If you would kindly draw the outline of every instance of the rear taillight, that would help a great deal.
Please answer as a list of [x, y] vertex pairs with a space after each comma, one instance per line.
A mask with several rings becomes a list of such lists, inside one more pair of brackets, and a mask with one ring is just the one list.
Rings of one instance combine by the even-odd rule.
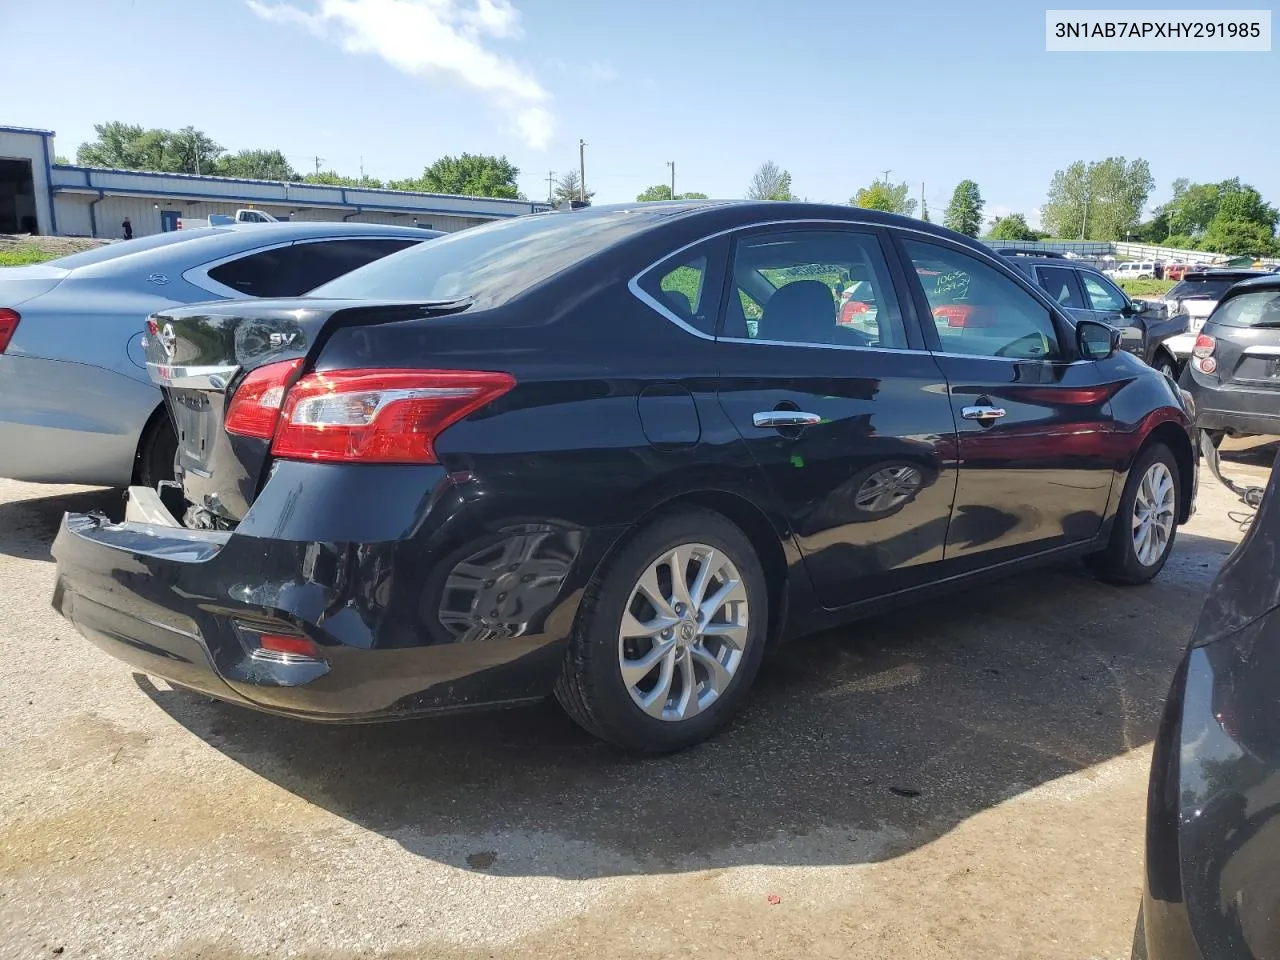
[[302, 358], [272, 363], [256, 369], [247, 375], [233, 394], [225, 418], [225, 428], [228, 433], [271, 441], [275, 433], [286, 391], [303, 362]]
[[496, 372], [437, 370], [421, 371], [378, 369], [313, 373], [303, 377], [288, 390], [271, 451], [278, 458], [337, 462], [436, 463], [434, 442], [444, 430], [513, 388], [516, 380], [508, 374]]
[[1201, 372], [1207, 374], [1212, 374], [1216, 371], [1217, 361], [1212, 355], [1216, 348], [1216, 339], [1210, 336], [1202, 333], [1197, 336], [1192, 353], [1194, 367]]
[[0, 308], [0, 353], [4, 353], [7, 349], [11, 339], [19, 324], [21, 317], [16, 311], [6, 308]]

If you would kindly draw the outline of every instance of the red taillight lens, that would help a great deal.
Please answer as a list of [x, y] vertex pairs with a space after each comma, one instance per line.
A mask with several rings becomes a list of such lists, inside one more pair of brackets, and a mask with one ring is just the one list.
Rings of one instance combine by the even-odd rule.
[[1193, 356], [1200, 359], [1204, 359], [1210, 357], [1216, 349], [1216, 340], [1212, 337], [1202, 333], [1198, 335], [1193, 348]]
[[319, 652], [314, 642], [306, 637], [266, 633], [261, 633], [259, 637], [259, 647], [262, 651], [274, 654], [315, 659], [319, 659]]
[[288, 390], [271, 453], [278, 458], [344, 462], [437, 463], [433, 446], [436, 439], [445, 429], [513, 388], [516, 380], [508, 374], [496, 372], [434, 370], [422, 371], [376, 369], [314, 373], [302, 378]]
[[259, 368], [248, 374], [233, 394], [225, 418], [225, 428], [228, 433], [271, 441], [275, 432], [286, 391], [303, 362], [302, 357], [294, 360], [276, 362]]
[[0, 308], [0, 354], [5, 352], [21, 318], [16, 311], [6, 308]]

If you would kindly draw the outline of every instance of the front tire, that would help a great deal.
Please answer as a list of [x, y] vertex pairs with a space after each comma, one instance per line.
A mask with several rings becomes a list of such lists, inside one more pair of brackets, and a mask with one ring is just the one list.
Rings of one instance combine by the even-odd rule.
[[767, 632], [769, 595], [763, 568], [747, 536], [717, 512], [694, 508], [664, 514], [645, 527], [609, 561], [584, 598], [555, 694], [569, 716], [593, 735], [637, 753], [663, 753], [684, 749], [709, 737], [729, 721], [745, 701], [763, 656]]
[[1107, 549], [1088, 558], [1099, 579], [1109, 583], [1136, 585], [1148, 582], [1158, 574], [1166, 562], [1176, 537], [1181, 493], [1178, 463], [1171, 450], [1162, 443], [1153, 443], [1139, 454], [1132, 467], [1120, 501]]

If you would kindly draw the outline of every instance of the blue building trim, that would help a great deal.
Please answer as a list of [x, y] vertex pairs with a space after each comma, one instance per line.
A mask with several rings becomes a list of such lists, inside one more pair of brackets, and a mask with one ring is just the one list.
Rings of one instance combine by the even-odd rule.
[[[227, 195], [207, 196], [203, 198], [193, 195], [191, 191], [144, 190], [91, 186], [91, 190], [104, 192], [113, 196], [157, 197], [187, 200], [192, 203], [241, 203], [262, 206], [292, 206], [300, 209], [321, 208], [340, 210], [345, 208], [340, 201], [310, 201]], [[423, 214], [479, 219], [503, 219], [524, 215], [518, 211], [497, 213], [440, 208], [358, 204], [359, 210], [364, 211], [397, 213], [408, 217]], [[79, 185], [59, 185], [52, 188], [55, 193], [83, 194], [86, 188]]]
[[[551, 209], [549, 205], [538, 201], [485, 197], [459, 197], [454, 195], [390, 190], [385, 188], [363, 187], [343, 187], [301, 182], [262, 180], [243, 178], [215, 177], [204, 175], [70, 165], [58, 165], [59, 169], [84, 171], [87, 184], [91, 184], [91, 173], [117, 174], [171, 181], [176, 180], [223, 184], [232, 183], [287, 189], [346, 191], [401, 197], [409, 196], [436, 199], [467, 199], [492, 204], [508, 205], [519, 208], [521, 213], [545, 211]], [[274, 202], [257, 197], [256, 202]], [[168, 195], [185, 195], [178, 193], [172, 193]]]
[[[42, 148], [44, 161], [45, 174], [48, 191], [48, 199], [51, 233], [55, 235], [58, 233], [57, 227], [56, 208], [52, 171], [52, 158], [50, 154], [49, 141], [53, 135], [50, 131], [39, 131], [41, 135]], [[11, 131], [16, 128], [4, 128]]]
[[89, 212], [91, 227], [91, 237], [97, 237], [96, 205], [106, 198], [105, 191], [99, 189], [98, 197], [90, 202], [89, 207]]

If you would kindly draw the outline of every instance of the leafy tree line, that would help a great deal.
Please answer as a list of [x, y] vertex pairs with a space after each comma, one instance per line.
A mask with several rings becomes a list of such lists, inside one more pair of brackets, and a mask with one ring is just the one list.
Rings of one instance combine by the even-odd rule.
[[180, 130], [149, 129], [133, 124], [114, 121], [95, 125], [96, 140], [81, 144], [76, 153], [76, 163], [87, 166], [319, 184], [346, 187], [385, 188], [394, 190], [514, 199], [523, 199], [518, 188], [519, 169], [503, 156], [474, 155], [446, 156], [425, 167], [420, 176], [384, 182], [374, 177], [349, 177], [332, 170], [299, 173], [279, 149], [247, 149], [231, 153], [203, 132], [189, 126]]

